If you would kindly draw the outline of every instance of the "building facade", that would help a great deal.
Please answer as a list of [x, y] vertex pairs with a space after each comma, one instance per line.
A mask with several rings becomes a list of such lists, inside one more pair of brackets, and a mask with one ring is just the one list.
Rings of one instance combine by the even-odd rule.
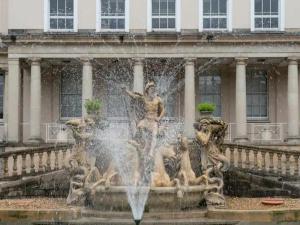
[[158, 83], [167, 109], [165, 120], [168, 124], [179, 124], [186, 136], [193, 137], [193, 124], [198, 116], [196, 105], [201, 102], [213, 102], [217, 106], [214, 114], [229, 123], [227, 141], [245, 141], [262, 144], [299, 143], [299, 81], [298, 63], [300, 56], [300, 14], [300, 2], [296, 0], [25, 0], [0, 0], [0, 114], [2, 127], [1, 132], [2, 141], [9, 143], [30, 143], [53, 142], [67, 138], [64, 133], [63, 123], [68, 119], [85, 115], [84, 103], [86, 99], [99, 98], [103, 103], [102, 114], [110, 120], [126, 124], [127, 119], [126, 108], [121, 90], [123, 85], [142, 93], [146, 81], [154, 80]]

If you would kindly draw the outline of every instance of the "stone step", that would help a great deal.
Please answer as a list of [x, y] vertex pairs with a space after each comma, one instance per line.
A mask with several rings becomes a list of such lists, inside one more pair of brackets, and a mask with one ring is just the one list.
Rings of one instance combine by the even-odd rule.
[[[133, 225], [135, 224], [133, 220], [131, 219], [120, 219], [96, 218], [90, 217], [88, 218], [82, 218], [77, 220], [65, 221], [45, 221], [33, 222], [32, 225]], [[152, 219], [148, 218], [150, 219], [145, 219], [139, 224], [142, 225], [236, 225], [239, 223], [235, 221], [214, 220], [212, 219], [201, 218], [185, 219], [168, 219], [160, 220]]]

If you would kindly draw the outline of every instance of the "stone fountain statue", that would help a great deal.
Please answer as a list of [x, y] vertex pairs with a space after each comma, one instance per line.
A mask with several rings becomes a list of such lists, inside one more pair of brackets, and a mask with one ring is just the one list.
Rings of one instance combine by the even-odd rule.
[[[191, 145], [186, 137], [179, 135], [175, 143], [163, 144], [165, 126], [161, 126], [160, 122], [164, 115], [165, 111], [162, 100], [156, 92], [155, 83], [149, 82], [145, 88], [144, 94], [123, 90], [129, 96], [133, 105], [130, 119], [135, 121], [136, 126], [131, 139], [127, 141], [126, 149], [116, 155], [125, 155], [126, 159], [122, 162], [129, 165], [120, 165], [113, 157], [105, 171], [90, 164], [87, 158], [87, 145], [94, 133], [94, 121], [90, 118], [72, 120], [66, 123], [71, 129], [76, 142], [69, 160], [71, 179], [69, 196], [67, 200], [69, 204], [79, 204], [84, 205], [89, 199], [96, 208], [122, 208], [124, 204], [124, 196], [126, 187], [149, 187], [148, 208], [163, 207], [167, 208], [196, 207], [200, 201], [205, 200], [208, 206], [225, 206], [225, 200], [223, 194], [223, 172], [227, 170], [229, 164], [221, 149], [227, 126], [223, 121], [212, 118], [204, 118], [195, 123], [197, 151], [206, 151], [207, 155], [208, 167], [201, 176], [195, 176], [190, 157]], [[126, 177], [124, 174], [123, 167], [127, 170]]]

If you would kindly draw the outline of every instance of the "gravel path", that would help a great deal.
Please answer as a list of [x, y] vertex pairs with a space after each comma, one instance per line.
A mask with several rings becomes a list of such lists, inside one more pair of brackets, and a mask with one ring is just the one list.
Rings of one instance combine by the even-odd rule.
[[[29, 199], [14, 199], [0, 200], [0, 209], [25, 209], [29, 210], [48, 209], [66, 209], [77, 208], [75, 207], [67, 206], [66, 199], [60, 198], [31, 198]], [[283, 209], [300, 208], [300, 199], [283, 198], [285, 204], [277, 206], [267, 206], [262, 204], [261, 201], [266, 198], [238, 198], [226, 197], [228, 209], [243, 210], [258, 209]]]

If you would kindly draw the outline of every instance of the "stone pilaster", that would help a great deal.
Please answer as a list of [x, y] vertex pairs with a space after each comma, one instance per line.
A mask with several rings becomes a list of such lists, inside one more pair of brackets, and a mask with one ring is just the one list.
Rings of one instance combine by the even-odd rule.
[[247, 132], [247, 113], [246, 92], [246, 69], [247, 59], [245, 58], [237, 58], [236, 61], [236, 89], [235, 87], [236, 93], [236, 101], [235, 105], [236, 119], [236, 136], [235, 141], [238, 142], [244, 142], [248, 141]]
[[7, 125], [7, 141], [11, 143], [18, 143], [20, 140], [20, 88], [21, 82], [20, 65], [19, 58], [8, 58], [8, 102], [7, 106], [8, 110]]
[[87, 59], [82, 59], [83, 66], [82, 83], [82, 116], [86, 116], [87, 114], [84, 104], [85, 104], [86, 100], [91, 99], [93, 99], [93, 67], [91, 61], [93, 59], [85, 58]]
[[185, 95], [184, 102], [184, 134], [189, 138], [193, 138], [195, 133], [194, 130], [193, 125], [195, 122], [195, 100], [196, 96], [195, 89], [195, 59], [193, 58], [187, 58], [189, 59], [185, 59], [185, 86], [184, 97]]
[[298, 78], [298, 63], [296, 59], [289, 58], [291, 59], [287, 60], [289, 61], [288, 68], [288, 86], [287, 91], [288, 113], [288, 134], [287, 141], [290, 142], [299, 142], [299, 94], [298, 89], [299, 91]]
[[134, 65], [133, 72], [134, 74], [133, 89], [134, 92], [137, 92], [142, 94], [144, 91], [144, 67], [143, 58], [134, 58]]

